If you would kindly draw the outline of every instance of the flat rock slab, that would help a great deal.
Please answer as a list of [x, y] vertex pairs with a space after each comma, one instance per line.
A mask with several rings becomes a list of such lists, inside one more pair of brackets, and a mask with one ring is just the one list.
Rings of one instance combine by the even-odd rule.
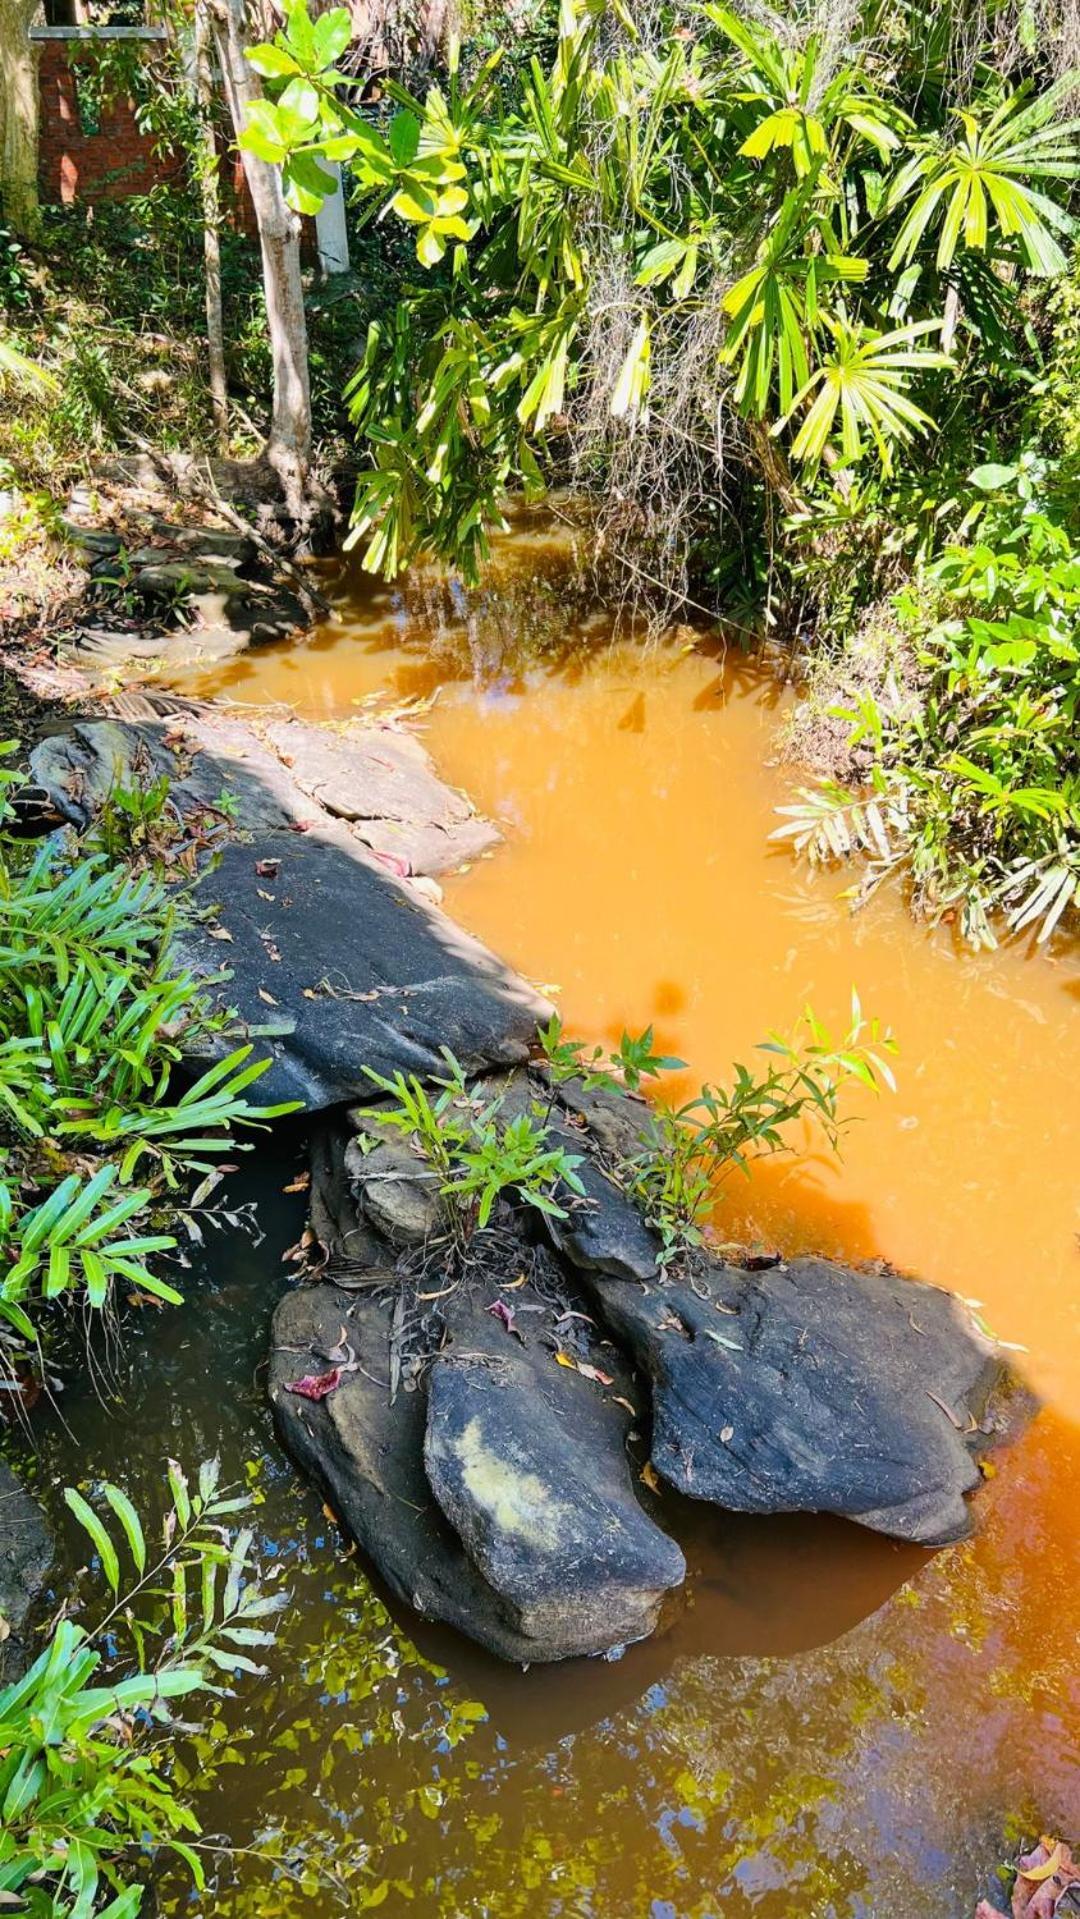
[[301, 1097], [310, 1111], [372, 1095], [365, 1065], [386, 1076], [400, 1070], [428, 1077], [446, 1070], [440, 1048], [449, 1047], [470, 1070], [522, 1061], [549, 1007], [527, 985], [404, 883], [359, 857], [353, 847], [315, 833], [279, 831], [256, 834], [249, 843], [228, 843], [199, 892], [200, 906], [220, 909], [211, 921], [178, 932], [177, 958], [201, 975], [232, 974], [216, 992], [274, 1061], [253, 1096], [267, 1101]]
[[84, 720], [39, 742], [30, 756], [34, 777], [51, 795], [62, 816], [84, 831], [114, 786], [167, 775], [174, 804], [183, 815], [214, 810], [223, 792], [233, 797], [228, 819], [244, 831], [293, 822], [309, 824], [321, 816], [341, 823], [358, 844], [400, 876], [431, 876], [459, 866], [499, 842], [498, 829], [475, 813], [466, 798], [439, 779], [423, 746], [411, 735], [385, 727], [355, 727], [342, 732], [295, 720], [254, 725], [240, 719], [192, 714], [161, 721]]
[[991, 1343], [978, 1332], [960, 1301], [936, 1288], [886, 1273], [860, 1271], [820, 1259], [800, 1259], [756, 1273], [713, 1263], [692, 1285], [675, 1281], [642, 1284], [612, 1280], [583, 1265], [581, 1277], [605, 1324], [651, 1380], [653, 1403], [652, 1463], [680, 1492], [732, 1510], [763, 1513], [817, 1511], [841, 1514], [889, 1535], [930, 1547], [950, 1543], [971, 1529], [965, 1497], [980, 1481], [976, 1457], [1004, 1430], [1004, 1404], [995, 1393], [1006, 1373]]
[[[79, 830], [87, 830], [115, 786], [150, 783], [163, 773], [169, 779], [171, 799], [182, 816], [218, 811], [222, 795], [229, 794], [230, 820], [244, 830], [285, 825], [295, 818], [298, 796], [285, 768], [243, 728], [217, 727], [211, 744], [209, 728], [185, 717], [182, 722], [77, 721], [66, 731], [41, 738], [29, 755], [33, 777], [49, 794], [59, 814]], [[173, 752], [165, 742], [167, 732], [171, 738], [180, 733], [191, 740], [191, 754]]]
[[0, 1619], [8, 1629], [0, 1640], [0, 1684], [22, 1668], [27, 1661], [18, 1636], [33, 1603], [45, 1584], [55, 1554], [52, 1533], [38, 1502], [6, 1464], [0, 1460]]
[[[683, 1556], [639, 1506], [625, 1453], [629, 1415], [603, 1387], [558, 1364], [539, 1335], [539, 1315], [553, 1310], [528, 1292], [511, 1294], [517, 1309], [534, 1308], [526, 1347], [485, 1309], [485, 1300], [463, 1294], [446, 1307], [452, 1339], [426, 1375], [419, 1371], [392, 1401], [388, 1376], [393, 1304], [324, 1283], [288, 1294], [275, 1315], [270, 1377], [270, 1397], [284, 1444], [328, 1494], [334, 1509], [393, 1592], [422, 1614], [451, 1624], [504, 1658], [527, 1664], [604, 1650], [652, 1630], [663, 1591], [683, 1579]], [[344, 1353], [356, 1366], [327, 1397], [315, 1403], [287, 1389], [308, 1373], [319, 1374]]]

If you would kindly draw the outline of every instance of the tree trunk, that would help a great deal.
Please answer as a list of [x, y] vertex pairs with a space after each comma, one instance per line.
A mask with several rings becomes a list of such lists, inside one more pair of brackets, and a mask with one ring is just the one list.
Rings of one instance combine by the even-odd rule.
[[0, 0], [0, 200], [4, 221], [16, 234], [31, 240], [37, 237], [40, 226], [37, 179], [38, 165], [38, 84], [36, 59], [28, 31], [38, 8], [38, 0]]
[[[273, 404], [267, 458], [280, 479], [289, 514], [300, 524], [306, 523], [311, 449], [311, 421], [307, 334], [299, 250], [300, 221], [285, 201], [280, 169], [242, 150], [243, 169], [255, 212], [261, 250], [265, 300], [273, 366]], [[216, 44], [230, 110], [237, 138], [245, 125], [249, 107], [262, 96], [259, 81], [243, 54], [250, 41], [246, 30], [244, 0], [213, 0]]]
[[220, 227], [220, 203], [218, 157], [212, 116], [213, 86], [206, 0], [196, 0], [194, 21], [195, 41], [195, 78], [201, 149], [197, 158], [203, 214], [205, 283], [210, 395], [220, 453], [228, 453], [229, 431], [221, 284]]

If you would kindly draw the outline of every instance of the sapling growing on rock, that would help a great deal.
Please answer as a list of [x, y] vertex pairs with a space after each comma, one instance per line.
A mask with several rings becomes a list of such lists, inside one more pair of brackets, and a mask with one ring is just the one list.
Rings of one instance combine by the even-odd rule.
[[[506, 1093], [486, 1097], [470, 1090], [460, 1061], [444, 1046], [445, 1075], [433, 1082], [437, 1090], [431, 1093], [417, 1077], [399, 1072], [388, 1078], [365, 1066], [366, 1075], [386, 1097], [385, 1104], [360, 1110], [359, 1117], [401, 1135], [437, 1178], [448, 1224], [455, 1238], [463, 1242], [489, 1226], [497, 1200], [507, 1193], [543, 1213], [565, 1218], [566, 1210], [558, 1196], [561, 1187], [578, 1196], [584, 1192], [576, 1169], [582, 1160], [549, 1135], [548, 1116], [537, 1099], [529, 1110], [505, 1116]], [[378, 1141], [371, 1132], [360, 1139], [371, 1151]]]

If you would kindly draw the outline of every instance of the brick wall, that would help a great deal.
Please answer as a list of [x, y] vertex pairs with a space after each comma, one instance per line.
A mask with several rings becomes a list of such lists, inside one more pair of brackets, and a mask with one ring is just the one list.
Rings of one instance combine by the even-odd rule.
[[[44, 204], [122, 200], [183, 176], [183, 160], [174, 154], [156, 155], [152, 138], [139, 132], [132, 102], [118, 98], [100, 112], [100, 124], [90, 130], [80, 113], [78, 91], [80, 62], [88, 59], [85, 30], [48, 27], [30, 30], [38, 58], [39, 108], [39, 193]], [[252, 239], [258, 232], [240, 155], [233, 149], [222, 153], [221, 179], [224, 217]], [[162, 39], [161, 29], [113, 28], [98, 30], [102, 37], [135, 39], [149, 43]], [[314, 259], [314, 222], [304, 218], [300, 240], [307, 260]]]
[[178, 166], [174, 157], [157, 158], [151, 138], [139, 132], [131, 102], [118, 99], [102, 110], [96, 130], [84, 130], [79, 111], [78, 80], [80, 61], [87, 57], [79, 36], [54, 29], [32, 30], [38, 56], [40, 114], [39, 137], [39, 193], [45, 203], [116, 200], [147, 192], [160, 181], [170, 179]]

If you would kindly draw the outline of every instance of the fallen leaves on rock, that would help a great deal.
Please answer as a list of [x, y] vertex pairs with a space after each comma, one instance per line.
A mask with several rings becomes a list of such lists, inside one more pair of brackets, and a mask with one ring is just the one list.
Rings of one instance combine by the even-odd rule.
[[344, 1369], [338, 1364], [319, 1374], [309, 1374], [285, 1385], [285, 1390], [291, 1394], [316, 1402], [322, 1401], [335, 1391], [341, 1383]]
[[586, 1362], [577, 1360], [575, 1357], [561, 1349], [556, 1349], [554, 1356], [559, 1365], [574, 1370], [589, 1380], [604, 1386], [611, 1386], [614, 1382], [613, 1377]]
[[254, 863], [254, 871], [260, 878], [275, 878], [280, 868], [281, 862], [280, 858], [263, 858]]
[[[1056, 1915], [1080, 1911], [1080, 1868], [1075, 1864], [1070, 1846], [1044, 1835], [1033, 1850], [1019, 1859], [1010, 1908], [1011, 1919], [1055, 1919]], [[1002, 1919], [1001, 1913], [986, 1900], [981, 1900], [973, 1919]]]
[[489, 1314], [499, 1319], [507, 1332], [515, 1335], [524, 1344], [524, 1337], [516, 1325], [514, 1312], [502, 1299], [498, 1298], [486, 1306], [485, 1311]]
[[297, 1193], [305, 1191], [310, 1187], [311, 1179], [310, 1171], [302, 1170], [294, 1179], [283, 1187], [282, 1191], [287, 1194]]

